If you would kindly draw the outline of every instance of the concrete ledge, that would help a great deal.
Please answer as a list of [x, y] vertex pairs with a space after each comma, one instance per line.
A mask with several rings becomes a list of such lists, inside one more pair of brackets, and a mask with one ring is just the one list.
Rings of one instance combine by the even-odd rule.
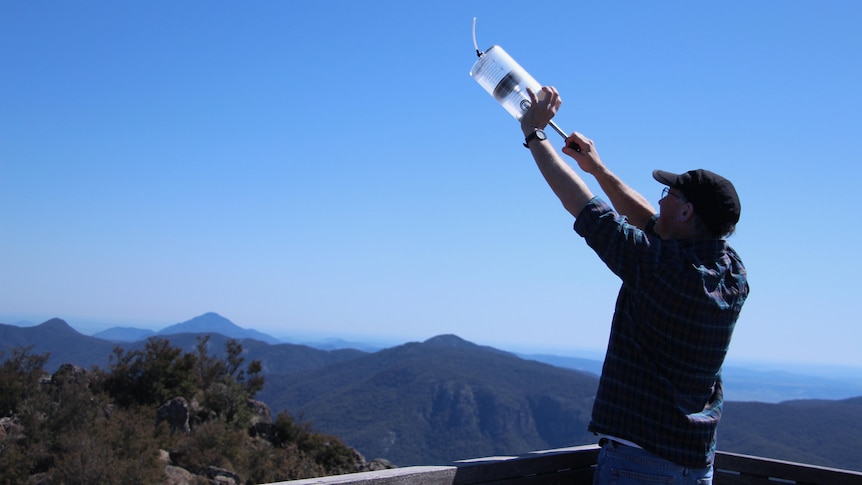
[[[273, 485], [297, 484], [302, 485], [535, 485], [557, 485], [564, 483], [575, 485], [591, 485], [599, 451], [595, 444], [550, 450], [538, 451], [516, 456], [494, 456], [457, 461], [454, 466], [413, 466], [377, 471], [282, 482]], [[726, 485], [773, 485], [777, 483], [795, 484], [862, 485], [862, 472], [836, 469], [718, 451], [716, 456], [715, 473], [715, 483]]]
[[575, 447], [538, 451], [516, 456], [500, 456], [484, 457], [457, 461], [454, 466], [414, 466], [376, 471], [281, 482], [269, 485], [471, 485], [492, 483], [514, 485], [527, 481], [532, 485], [546, 485], [563, 483], [588, 484], [592, 482], [593, 470], [599, 449], [595, 444]]
[[371, 485], [452, 485], [458, 467], [450, 466], [413, 466], [409, 467], [340, 475], [283, 482], [279, 482], [271, 485], [332, 485], [336, 484]]

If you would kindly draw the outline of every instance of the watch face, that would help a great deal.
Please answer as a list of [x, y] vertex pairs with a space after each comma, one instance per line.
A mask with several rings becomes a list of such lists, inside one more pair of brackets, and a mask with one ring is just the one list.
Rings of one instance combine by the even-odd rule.
[[526, 137], [523, 145], [529, 149], [529, 142], [534, 139], [538, 139], [540, 142], [547, 139], [546, 135], [543, 130], [537, 128]]

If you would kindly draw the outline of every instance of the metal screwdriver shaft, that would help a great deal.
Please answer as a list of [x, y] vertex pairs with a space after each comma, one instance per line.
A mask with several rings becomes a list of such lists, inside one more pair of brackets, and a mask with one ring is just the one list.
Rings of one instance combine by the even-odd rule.
[[550, 121], [549, 124], [559, 135], [565, 139], [568, 138], [568, 134], [567, 134], [557, 125], [552, 121]]
[[[568, 135], [557, 125], [552, 121], [550, 121], [549, 124], [560, 136], [564, 138], [564, 140], [568, 138]], [[571, 142], [568, 146], [578, 152], [581, 152], [581, 147], [575, 142]]]

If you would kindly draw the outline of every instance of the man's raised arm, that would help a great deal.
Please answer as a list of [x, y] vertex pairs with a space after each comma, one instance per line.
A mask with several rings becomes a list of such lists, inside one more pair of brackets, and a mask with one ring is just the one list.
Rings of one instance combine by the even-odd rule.
[[[566, 138], [566, 146], [562, 151], [576, 160], [581, 169], [594, 176], [616, 211], [620, 214], [626, 216], [629, 222], [639, 228], [644, 229], [648, 221], [656, 212], [648, 201], [641, 195], [632, 189], [608, 169], [601, 160], [595, 148], [593, 141], [576, 132]], [[576, 143], [580, 150], [570, 148]]]
[[552, 190], [560, 200], [567, 211], [575, 217], [579, 215], [584, 206], [593, 198], [593, 194], [581, 178], [560, 156], [550, 141], [530, 136], [537, 130], [543, 130], [554, 116], [561, 103], [559, 95], [553, 87], [543, 87], [538, 94], [528, 89], [531, 99], [531, 106], [521, 119], [521, 127], [525, 137], [529, 139], [527, 144], [541, 173]]

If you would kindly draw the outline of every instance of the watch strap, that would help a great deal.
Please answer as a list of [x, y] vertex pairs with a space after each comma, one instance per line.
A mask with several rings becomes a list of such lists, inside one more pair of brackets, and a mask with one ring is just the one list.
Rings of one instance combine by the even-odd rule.
[[[532, 140], [536, 139], [540, 139], [544, 140], [546, 137], [543, 130], [539, 129], [534, 130], [534, 131], [527, 135], [523, 144], [524, 148], [529, 148], [529, 144]], [[541, 131], [541, 135], [539, 134]]]

